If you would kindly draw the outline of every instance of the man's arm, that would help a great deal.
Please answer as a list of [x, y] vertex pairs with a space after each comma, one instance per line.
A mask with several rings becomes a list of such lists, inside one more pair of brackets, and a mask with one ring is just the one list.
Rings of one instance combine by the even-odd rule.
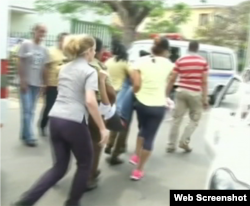
[[25, 62], [24, 58], [20, 57], [18, 59], [17, 65], [17, 69], [20, 80], [20, 82], [24, 82], [24, 78], [25, 80], [24, 75], [24, 60]]
[[43, 72], [43, 86], [48, 86], [48, 76], [49, 64], [45, 64]]
[[17, 65], [17, 71], [19, 76], [20, 82], [21, 91], [24, 92], [26, 92], [27, 88], [27, 83], [25, 77], [25, 58], [27, 57], [28, 53], [28, 46], [26, 42], [23, 42], [20, 46], [20, 47], [17, 54], [18, 58]]
[[170, 94], [173, 88], [174, 84], [176, 81], [179, 74], [179, 66], [177, 61], [175, 64], [175, 66], [173, 70], [168, 77], [167, 80], [166, 96], [169, 97]]
[[99, 83], [99, 87], [101, 99], [101, 102], [105, 105], [110, 105], [110, 100], [109, 100], [106, 88], [106, 84], [105, 81], [107, 77], [107, 76], [104, 71], [100, 70], [99, 75], [99, 79], [98, 77]]
[[46, 86], [48, 85], [48, 70], [49, 70], [51, 65], [51, 61], [52, 57], [50, 56], [52, 55], [46, 48], [45, 54], [45, 58], [44, 63], [45, 61], [43, 72], [43, 85]]

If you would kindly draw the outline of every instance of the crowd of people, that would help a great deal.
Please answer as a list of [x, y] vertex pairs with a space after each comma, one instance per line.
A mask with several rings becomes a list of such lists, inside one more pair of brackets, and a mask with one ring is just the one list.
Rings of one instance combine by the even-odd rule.
[[145, 174], [145, 166], [152, 152], [155, 138], [160, 125], [171, 102], [170, 95], [176, 80], [179, 84], [175, 96], [175, 106], [173, 114], [173, 123], [169, 138], [169, 143], [167, 147], [167, 152], [173, 152], [176, 148], [179, 128], [184, 115], [189, 109], [190, 122], [181, 138], [179, 146], [187, 152], [191, 152], [190, 138], [201, 117], [203, 106], [207, 107], [207, 77], [208, 65], [206, 61], [198, 55], [199, 44], [195, 41], [190, 42], [188, 54], [177, 59], [176, 54], [171, 54], [171, 48], [168, 40], [163, 37], [155, 38], [151, 54], [141, 50], [140, 57], [136, 62], [130, 64], [125, 46], [118, 41], [112, 42], [112, 55], [103, 54], [103, 44], [101, 40], [86, 34], [74, 35], [64, 33], [58, 34], [58, 44], [48, 50], [41, 43], [47, 31], [46, 26], [38, 23], [33, 29], [33, 40], [22, 42], [18, 55], [18, 70], [20, 78], [21, 126], [21, 139], [26, 146], [33, 147], [37, 146], [33, 128], [34, 111], [40, 94], [44, 95], [45, 104], [39, 124], [39, 129], [42, 136], [46, 136], [48, 124], [53, 154], [53, 165], [38, 181], [32, 188], [25, 192], [18, 202], [14, 203], [15, 206], [29, 206], [33, 205], [66, 174], [72, 152], [77, 162], [77, 170], [74, 177], [69, 195], [64, 206], [80, 206], [79, 202], [84, 193], [96, 188], [100, 174], [99, 163], [103, 147], [105, 153], [109, 155], [106, 161], [111, 165], [118, 165], [123, 163], [120, 155], [126, 152], [128, 136], [134, 110], [136, 111], [138, 122], [138, 134], [133, 154], [128, 161], [135, 166], [130, 176], [132, 180], [141, 180]]

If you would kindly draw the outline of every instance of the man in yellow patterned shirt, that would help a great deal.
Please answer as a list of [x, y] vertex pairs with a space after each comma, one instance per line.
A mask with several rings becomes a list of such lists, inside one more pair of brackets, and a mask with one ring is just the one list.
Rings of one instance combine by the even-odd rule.
[[58, 76], [60, 68], [66, 61], [67, 60], [62, 51], [62, 47], [64, 39], [68, 34], [66, 33], [62, 33], [58, 35], [58, 41], [57, 46], [53, 47], [49, 49], [49, 58], [50, 58], [49, 62], [48, 77], [48, 81], [46, 86], [45, 99], [45, 103], [43, 111], [41, 117], [40, 128], [41, 134], [42, 136], [46, 136], [45, 129], [47, 125], [48, 121], [48, 115], [56, 99], [57, 95]]

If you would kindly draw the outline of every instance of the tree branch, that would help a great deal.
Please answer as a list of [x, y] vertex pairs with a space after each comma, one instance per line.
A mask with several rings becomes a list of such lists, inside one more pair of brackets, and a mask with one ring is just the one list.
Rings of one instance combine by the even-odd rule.
[[121, 3], [125, 9], [126, 8], [129, 12], [131, 9], [131, 2], [129, 1], [123, 1], [125, 0], [121, 1]]
[[103, 0], [99, 1], [106, 4], [115, 12], [117, 12], [118, 11], [117, 2], [115, 1]]
[[135, 17], [134, 21], [136, 26], [140, 24], [144, 19], [147, 15], [148, 16], [152, 9], [153, 8], [144, 7], [143, 10], [142, 9], [140, 13], [139, 11]]

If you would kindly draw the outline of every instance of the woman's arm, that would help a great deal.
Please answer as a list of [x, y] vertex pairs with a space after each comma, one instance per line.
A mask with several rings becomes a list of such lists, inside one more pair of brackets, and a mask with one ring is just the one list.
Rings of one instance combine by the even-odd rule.
[[101, 102], [105, 105], [110, 105], [110, 101], [107, 94], [106, 83], [106, 81], [107, 75], [105, 71], [101, 70], [99, 73], [99, 80], [100, 88], [99, 86], [100, 90]]
[[106, 81], [106, 85], [105, 85], [108, 97], [111, 104], [114, 104], [116, 101], [116, 93], [114, 88], [111, 83], [110, 83]]
[[85, 87], [85, 93], [86, 105], [91, 115], [98, 127], [100, 131], [102, 131], [106, 129], [105, 125], [102, 118], [98, 108], [98, 104], [96, 98], [96, 93], [95, 93], [98, 89], [98, 76], [96, 71], [94, 71], [87, 77]]
[[134, 93], [136, 93], [140, 90], [141, 86], [141, 74], [139, 70], [133, 70], [132, 76], [132, 80], [133, 88]]
[[173, 88], [174, 84], [175, 83], [178, 76], [178, 73], [174, 71], [172, 71], [167, 79], [167, 86], [166, 91], [166, 95], [168, 98]]

